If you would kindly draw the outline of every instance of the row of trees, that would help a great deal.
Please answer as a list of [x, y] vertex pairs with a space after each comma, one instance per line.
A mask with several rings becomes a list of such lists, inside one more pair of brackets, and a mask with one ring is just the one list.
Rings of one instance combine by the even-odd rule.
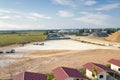
[[[107, 28], [105, 29], [74, 29], [68, 30], [70, 29], [66, 30], [68, 29], [64, 30], [67, 32], [62, 32], [62, 33], [70, 35], [74, 35], [81, 36], [88, 35], [94, 32], [101, 31], [99, 32], [104, 31], [108, 34], [111, 34], [119, 30], [120, 30], [119, 28]], [[60, 30], [48, 30], [43, 33], [46, 35], [48, 35], [50, 33], [56, 33]], [[86, 34], [85, 35], [85, 33], [86, 33]]]

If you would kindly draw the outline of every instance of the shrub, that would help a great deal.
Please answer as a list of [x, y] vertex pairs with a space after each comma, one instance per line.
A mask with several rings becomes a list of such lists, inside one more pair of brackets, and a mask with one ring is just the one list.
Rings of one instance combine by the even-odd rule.
[[53, 74], [46, 74], [47, 76], [47, 80], [56, 80], [56, 79]]
[[111, 65], [109, 64], [107, 64], [106, 67], [111, 68]]
[[81, 68], [83, 69], [80, 69], [80, 73], [85, 74], [86, 73], [86, 69], [85, 68]]

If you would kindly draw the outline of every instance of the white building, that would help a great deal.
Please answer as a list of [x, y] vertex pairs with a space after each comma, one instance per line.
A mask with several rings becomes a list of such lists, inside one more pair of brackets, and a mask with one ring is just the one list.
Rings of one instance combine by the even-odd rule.
[[112, 59], [108, 61], [111, 65], [111, 69], [119, 73], [120, 75], [120, 60]]
[[[118, 80], [114, 78], [115, 72], [112, 70], [103, 65], [95, 63], [88, 63], [84, 65], [83, 65], [86, 70], [86, 75], [88, 78], [93, 79], [98, 78], [98, 80]], [[96, 71], [93, 70], [96, 69]], [[94, 74], [95, 72], [96, 74], [97, 75]]]

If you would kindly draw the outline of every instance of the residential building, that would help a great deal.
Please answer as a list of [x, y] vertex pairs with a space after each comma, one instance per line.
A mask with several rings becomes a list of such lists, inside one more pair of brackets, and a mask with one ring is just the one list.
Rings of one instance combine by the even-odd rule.
[[53, 72], [54, 76], [58, 79], [56, 80], [89, 80], [87, 78], [76, 69], [65, 67], [59, 67], [55, 69], [54, 68]]

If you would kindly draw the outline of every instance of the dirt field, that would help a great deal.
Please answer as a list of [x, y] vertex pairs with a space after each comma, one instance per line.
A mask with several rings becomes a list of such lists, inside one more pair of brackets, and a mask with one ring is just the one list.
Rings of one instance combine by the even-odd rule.
[[116, 59], [120, 59], [120, 50], [112, 50], [106, 49], [108, 50], [102, 49], [96, 49], [94, 50], [81, 50], [83, 51], [79, 50], [47, 50], [43, 51], [45, 50], [39, 51], [32, 51], [28, 54], [26, 54], [22, 57], [18, 57], [16, 58], [12, 56], [8, 56], [7, 54], [6, 58], [8, 59], [9, 57], [9, 59], [13, 58], [17, 60], [18, 61], [10, 64], [10, 65], [3, 68], [1, 68], [0, 73], [0, 78], [9, 78], [10, 74], [8, 73], [10, 72], [14, 75], [23, 71], [30, 71], [44, 73], [51, 73], [52, 69], [53, 69], [59, 66], [63, 66], [75, 68], [79, 69], [83, 67], [81, 66], [88, 62], [95, 62], [103, 64], [107, 64], [107, 62], [108, 60], [113, 58]]
[[[52, 41], [48, 41], [44, 42], [44, 45], [33, 45], [34, 43], [29, 44], [22, 47], [14, 48], [17, 50], [81, 50], [96, 49], [118, 49], [110, 46], [103, 46], [92, 44], [87, 43], [83, 43], [79, 41], [69, 40], [50, 40]], [[41, 43], [36, 43], [39, 44]]]
[[45, 44], [44, 46], [38, 45], [33, 45], [33, 43], [25, 45], [26, 46], [20, 47], [19, 45], [15, 45], [1, 48], [3, 50], [14, 48], [16, 51], [16, 53], [10, 54], [6, 54], [0, 55], [0, 79], [6, 79], [10, 78], [11, 73], [13, 75], [14, 75], [24, 71], [28, 71], [44, 73], [52, 73], [52, 70], [57, 67], [62, 66], [70, 67], [79, 69], [83, 67], [81, 66], [85, 64], [88, 62], [93, 62], [100, 63], [106, 65], [108, 60], [113, 58], [116, 59], [120, 59], [120, 49], [115, 47], [109, 46], [102, 46], [93, 44], [78, 42], [80, 41], [66, 40], [53, 40], [55, 41], [50, 41], [44, 42]]

